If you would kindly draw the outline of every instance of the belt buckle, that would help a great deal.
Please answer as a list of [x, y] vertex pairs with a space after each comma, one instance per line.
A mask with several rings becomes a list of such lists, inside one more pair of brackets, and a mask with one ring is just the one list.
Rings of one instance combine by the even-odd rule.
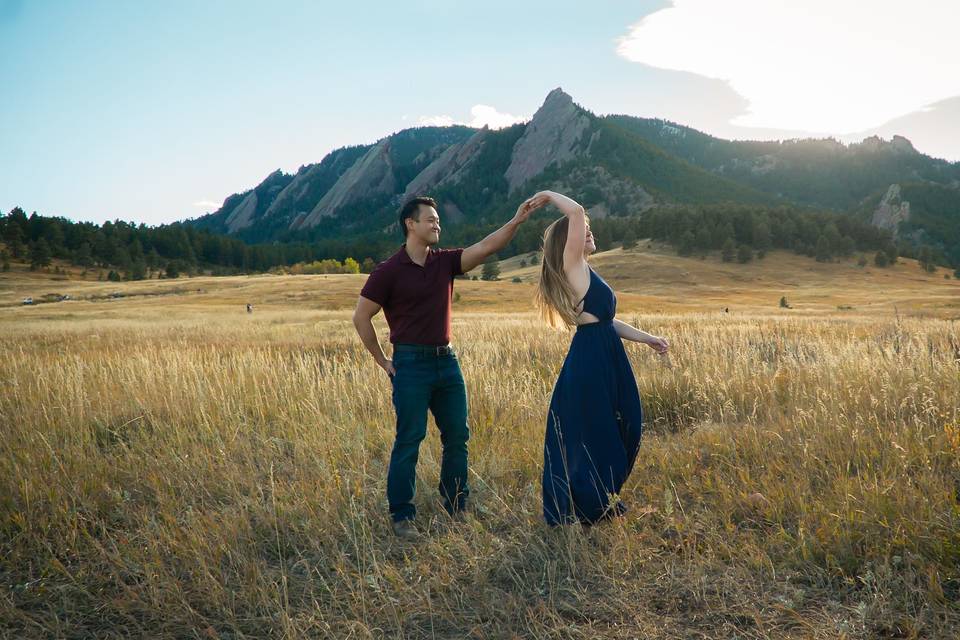
[[444, 356], [449, 355], [452, 351], [450, 346], [438, 346], [436, 349], [436, 356]]

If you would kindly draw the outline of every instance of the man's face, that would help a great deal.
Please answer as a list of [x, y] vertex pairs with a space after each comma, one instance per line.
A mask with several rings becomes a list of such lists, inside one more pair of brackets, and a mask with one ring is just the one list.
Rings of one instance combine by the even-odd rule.
[[439, 243], [440, 225], [440, 221], [438, 213], [434, 207], [425, 205], [420, 205], [418, 219], [411, 218], [407, 219], [408, 236], [414, 235], [429, 246]]

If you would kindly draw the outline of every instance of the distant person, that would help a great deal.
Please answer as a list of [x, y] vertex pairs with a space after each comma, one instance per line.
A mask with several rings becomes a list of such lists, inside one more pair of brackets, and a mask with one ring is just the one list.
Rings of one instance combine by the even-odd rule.
[[253, 311], [253, 307], [251, 303], [247, 303], [246, 306], [246, 310], [248, 314], [252, 313]]
[[588, 259], [596, 247], [583, 207], [565, 196], [548, 190], [534, 195], [534, 203], [546, 199], [565, 215], [545, 229], [540, 280], [537, 292], [537, 303], [544, 317], [554, 326], [575, 326], [576, 330], [552, 393], [547, 419], [542, 486], [544, 519], [551, 525], [579, 523], [589, 525], [627, 511], [623, 503], [610, 504], [608, 496], [620, 492], [635, 462], [642, 433], [642, 407], [635, 379], [622, 340], [629, 340], [646, 344], [662, 355], [668, 351], [668, 340], [641, 331], [615, 318], [616, 297], [612, 289], [589, 265]]
[[[467, 443], [469, 436], [466, 389], [456, 353], [450, 344], [451, 310], [454, 277], [470, 271], [506, 245], [533, 210], [543, 205], [546, 201], [525, 200], [508, 223], [479, 242], [465, 249], [436, 249], [441, 230], [437, 204], [431, 197], [412, 198], [400, 210], [399, 221], [405, 242], [394, 255], [377, 265], [362, 288], [353, 317], [357, 332], [377, 363], [390, 377], [396, 420], [396, 434], [387, 475], [387, 498], [394, 534], [405, 540], [416, 540], [414, 495], [419, 447], [426, 434], [427, 412], [432, 412], [440, 433], [442, 449], [439, 490], [445, 508], [453, 517], [461, 514], [469, 494], [467, 468], [468, 460]], [[382, 308], [390, 331], [389, 339], [393, 346], [392, 359], [388, 359], [381, 347], [371, 320]]]

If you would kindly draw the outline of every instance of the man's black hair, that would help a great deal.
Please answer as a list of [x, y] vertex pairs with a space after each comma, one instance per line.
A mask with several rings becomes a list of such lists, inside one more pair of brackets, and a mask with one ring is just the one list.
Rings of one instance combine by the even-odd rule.
[[437, 204], [433, 198], [425, 196], [418, 196], [407, 201], [401, 209], [399, 215], [400, 231], [406, 239], [407, 233], [407, 228], [405, 223], [405, 219], [412, 218], [419, 221], [419, 209], [420, 205], [424, 205], [436, 208]]

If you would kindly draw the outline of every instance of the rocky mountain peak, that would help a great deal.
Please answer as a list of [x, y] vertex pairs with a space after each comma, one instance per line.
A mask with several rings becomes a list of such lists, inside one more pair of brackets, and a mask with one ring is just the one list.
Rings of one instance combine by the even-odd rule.
[[891, 142], [892, 147], [896, 150], [901, 152], [918, 154], [919, 153], [913, 146], [911, 141], [905, 137], [898, 135], [894, 135]]
[[868, 151], [890, 151], [898, 153], [903, 153], [918, 154], [910, 140], [905, 137], [898, 135], [894, 135], [891, 141], [887, 141], [877, 135], [873, 135], [864, 139], [861, 143], [850, 144], [851, 148], [857, 148]]
[[389, 137], [381, 140], [371, 148], [345, 172], [340, 178], [323, 196], [307, 216], [298, 221], [297, 226], [308, 227], [316, 225], [323, 217], [333, 215], [338, 209], [367, 197], [391, 194], [396, 191], [396, 180], [393, 173], [390, 155], [391, 142]]
[[466, 140], [452, 145], [445, 150], [407, 185], [402, 197], [404, 201], [416, 195], [425, 193], [437, 187], [450, 183], [456, 183], [476, 160], [482, 146], [490, 133], [490, 128], [484, 127]]
[[551, 164], [562, 164], [576, 155], [576, 147], [584, 132], [590, 127], [590, 120], [586, 112], [574, 104], [572, 98], [558, 87], [550, 92], [527, 126], [524, 133], [514, 147], [510, 164], [504, 175], [511, 191], [516, 189], [540, 173]]
[[545, 108], [552, 108], [559, 107], [573, 103], [573, 100], [571, 96], [563, 91], [561, 87], [557, 87], [548, 93], [541, 108], [541, 110]]

